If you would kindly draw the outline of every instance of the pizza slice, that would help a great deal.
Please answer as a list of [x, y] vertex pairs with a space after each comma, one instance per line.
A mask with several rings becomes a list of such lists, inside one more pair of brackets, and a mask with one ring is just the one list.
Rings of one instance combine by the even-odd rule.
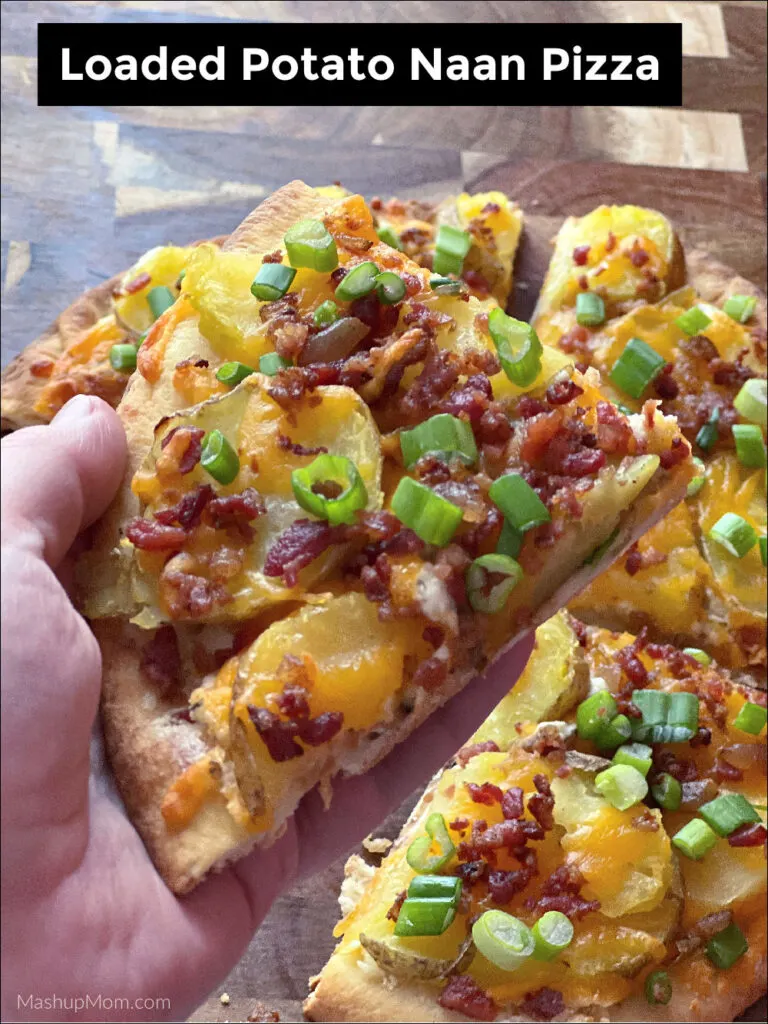
[[537, 629], [535, 650], [523, 676], [454, 760], [430, 784], [379, 868], [355, 855], [348, 862], [340, 898], [343, 918], [334, 931], [341, 942], [312, 985], [304, 1013], [314, 1021], [595, 1020], [731, 1020], [765, 992], [766, 937], [765, 808], [765, 695], [733, 684], [724, 674], [673, 647], [581, 625], [562, 612]]
[[[700, 647], [728, 667], [764, 687], [766, 668], [766, 568], [765, 564], [766, 302], [759, 290], [705, 253], [694, 251], [687, 256], [687, 283], [652, 303], [627, 284], [625, 275], [652, 267], [656, 296], [680, 281], [678, 270], [671, 271], [658, 253], [677, 249], [664, 219], [654, 212], [622, 207], [600, 209], [577, 221], [567, 221], [558, 239], [536, 321], [546, 338], [582, 365], [599, 369], [606, 394], [625, 411], [636, 415], [648, 399], [656, 400], [664, 413], [675, 417], [699, 461], [698, 475], [687, 500], [637, 543], [623, 559], [576, 599], [571, 608], [582, 617], [618, 628], [651, 628], [653, 634], [684, 645]], [[573, 253], [569, 298], [561, 308], [547, 305], [568, 249]], [[717, 534], [719, 522], [739, 527], [746, 537], [737, 548]], [[571, 278], [583, 267], [590, 290], [573, 291]], [[630, 214], [634, 233], [622, 237], [618, 222]]]
[[159, 246], [149, 251], [126, 272], [115, 276], [83, 294], [59, 316], [53, 325], [5, 368], [2, 375], [2, 431], [49, 422], [66, 401], [78, 393], [96, 395], [116, 408], [135, 365], [135, 348], [153, 321], [179, 294], [179, 280], [193, 247]]
[[[138, 367], [119, 408], [128, 435], [130, 464], [124, 486], [80, 564], [81, 597], [103, 647], [104, 723], [108, 749], [126, 803], [163, 875], [178, 892], [188, 890], [212, 868], [274, 839], [304, 793], [339, 773], [360, 773], [377, 761], [515, 640], [558, 608], [684, 495], [692, 474], [690, 449], [673, 422], [650, 403], [641, 416], [628, 418], [602, 398], [597, 371], [580, 372], [556, 349], [543, 349], [531, 327], [507, 316], [493, 299], [469, 295], [457, 271], [442, 281], [378, 238], [370, 210], [359, 196], [332, 198], [295, 181], [264, 202], [221, 247], [199, 246], [188, 261], [179, 300], [154, 323], [138, 353]], [[454, 258], [469, 251], [469, 233], [454, 231], [443, 243]]]

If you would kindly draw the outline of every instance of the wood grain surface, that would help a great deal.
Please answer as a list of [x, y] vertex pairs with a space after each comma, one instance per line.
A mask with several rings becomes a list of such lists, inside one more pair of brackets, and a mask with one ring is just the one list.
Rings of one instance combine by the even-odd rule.
[[[686, 243], [706, 246], [761, 287], [766, 284], [765, 227], [766, 4], [752, 0], [731, 3], [558, 0], [551, 2], [264, 2], [229, 0], [85, 3], [38, 0], [2, 3], [2, 271], [2, 364], [29, 343], [75, 296], [125, 266], [154, 244], [216, 235], [232, 230], [261, 198], [294, 176], [316, 185], [336, 180], [361, 193], [438, 198], [456, 190], [502, 189], [522, 204], [527, 226], [517, 266], [513, 308], [520, 317], [530, 312], [549, 257], [549, 240], [566, 214], [584, 212], [601, 202], [634, 202], [658, 207], [678, 225]], [[214, 21], [220, 19], [357, 22], [375, 32], [376, 21], [478, 21], [511, 25], [523, 21], [683, 21], [684, 103], [683, 109], [621, 108], [426, 107], [36, 108], [36, 26], [39, 21], [82, 22]], [[284, 1019], [297, 1022], [308, 979], [331, 954], [343, 857], [322, 874], [280, 898], [237, 967], [193, 1017], [193, 1021], [245, 1021], [259, 1000]], [[413, 798], [376, 833], [394, 837]], [[765, 1019], [764, 1003], [744, 1019]]]

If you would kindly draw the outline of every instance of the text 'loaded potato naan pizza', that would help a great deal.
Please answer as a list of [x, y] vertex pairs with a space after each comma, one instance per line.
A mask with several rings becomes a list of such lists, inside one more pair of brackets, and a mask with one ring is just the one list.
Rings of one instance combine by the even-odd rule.
[[562, 612], [537, 629], [535, 650], [523, 676], [454, 760], [431, 783], [378, 870], [356, 855], [349, 860], [340, 900], [344, 917], [335, 930], [341, 941], [312, 986], [304, 1011], [315, 1021], [602, 1020], [730, 1021], [764, 991], [766, 968], [766, 694], [732, 684], [724, 674], [671, 646], [583, 625]]
[[637, 630], [647, 624], [655, 636], [702, 648], [725, 666], [764, 688], [766, 672], [766, 302], [762, 292], [705, 253], [695, 251], [687, 255], [687, 284], [678, 245], [669, 222], [658, 213], [636, 207], [602, 207], [581, 218], [570, 218], [560, 231], [533, 323], [542, 340], [570, 355], [583, 370], [588, 364], [600, 370], [607, 394], [624, 410], [636, 413], [649, 397], [659, 401], [662, 412], [675, 417], [694, 451], [698, 468], [687, 498], [571, 605], [576, 613], [602, 623]]
[[178, 892], [189, 889], [213, 867], [275, 837], [305, 791], [341, 772], [363, 772], [520, 636], [573, 595], [684, 496], [693, 473], [689, 444], [652, 401], [630, 417], [603, 398], [596, 369], [575, 370], [568, 355], [542, 345], [529, 325], [506, 315], [493, 297], [471, 294], [461, 276], [473, 243], [470, 229], [441, 225], [428, 270], [380, 239], [369, 209], [359, 196], [331, 196], [294, 182], [263, 203], [221, 247], [200, 244], [187, 259], [178, 300], [153, 323], [137, 353], [137, 367], [119, 409], [129, 439], [130, 473], [80, 566], [80, 597], [102, 644], [104, 667], [104, 722], [108, 749], [124, 799], [163, 875]]

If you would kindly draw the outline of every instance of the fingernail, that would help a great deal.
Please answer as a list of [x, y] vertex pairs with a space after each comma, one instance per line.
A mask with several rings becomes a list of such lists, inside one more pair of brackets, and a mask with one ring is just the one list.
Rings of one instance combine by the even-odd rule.
[[92, 414], [95, 408], [95, 404], [94, 400], [91, 396], [83, 395], [76, 395], [66, 403], [56, 415], [52, 421], [54, 425], [69, 425], [70, 423], [81, 422]]

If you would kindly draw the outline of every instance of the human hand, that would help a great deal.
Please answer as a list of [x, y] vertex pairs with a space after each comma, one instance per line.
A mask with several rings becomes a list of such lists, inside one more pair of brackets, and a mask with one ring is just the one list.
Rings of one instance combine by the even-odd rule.
[[[80, 396], [69, 402], [50, 426], [21, 430], [2, 441], [2, 834], [3, 972], [2, 1017], [6, 1020], [183, 1020], [234, 965], [274, 900], [299, 874], [314, 872], [362, 837], [460, 747], [523, 670], [533, 640], [522, 641], [480, 682], [469, 687], [369, 774], [336, 783], [331, 811], [324, 812], [317, 794], [309, 794], [275, 846], [255, 852], [179, 899], [165, 887], [111, 787], [103, 765], [88, 757], [100, 692], [101, 662], [97, 641], [70, 602], [65, 586], [67, 553], [79, 532], [104, 512], [125, 470], [125, 439], [118, 416], [101, 400]], [[62, 1002], [50, 1004], [35, 1002], [55, 996]]]

